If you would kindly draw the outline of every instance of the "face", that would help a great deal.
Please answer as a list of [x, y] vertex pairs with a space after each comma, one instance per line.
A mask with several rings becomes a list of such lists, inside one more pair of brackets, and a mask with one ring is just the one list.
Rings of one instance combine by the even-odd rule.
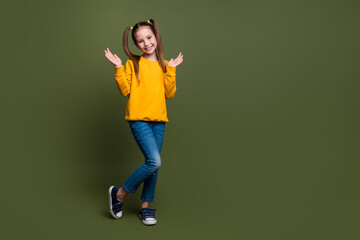
[[156, 51], [157, 45], [157, 41], [155, 37], [155, 36], [150, 28], [150, 27], [143, 26], [138, 28], [134, 35], [135, 37], [137, 49], [138, 47], [145, 55], [149, 55], [156, 54], [155, 49]]

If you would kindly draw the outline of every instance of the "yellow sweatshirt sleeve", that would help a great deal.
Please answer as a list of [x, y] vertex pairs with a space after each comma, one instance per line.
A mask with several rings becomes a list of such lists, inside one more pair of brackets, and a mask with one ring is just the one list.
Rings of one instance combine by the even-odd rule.
[[132, 73], [133, 68], [132, 61], [127, 59], [126, 66], [122, 65], [121, 67], [115, 67], [115, 77], [117, 84], [119, 90], [123, 96], [125, 96], [129, 95], [131, 87]]
[[167, 73], [166, 71], [165, 76], [165, 80], [164, 84], [165, 88], [165, 98], [168, 99], [174, 97], [176, 90], [176, 67], [170, 66], [166, 66]]

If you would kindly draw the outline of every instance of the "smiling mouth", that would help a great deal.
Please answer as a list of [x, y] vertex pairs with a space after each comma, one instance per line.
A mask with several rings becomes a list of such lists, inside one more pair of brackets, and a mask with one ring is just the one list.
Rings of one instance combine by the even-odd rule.
[[153, 46], [151, 46], [147, 48], [144, 48], [144, 50], [149, 51], [151, 49], [152, 49]]

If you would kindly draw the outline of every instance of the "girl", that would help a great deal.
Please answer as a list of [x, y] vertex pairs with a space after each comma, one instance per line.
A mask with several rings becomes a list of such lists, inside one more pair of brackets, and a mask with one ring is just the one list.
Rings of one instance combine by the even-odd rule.
[[[165, 124], [168, 120], [165, 99], [169, 99], [173, 97], [176, 91], [176, 76], [175, 71], [177, 66], [181, 64], [183, 60], [183, 56], [181, 52], [176, 58], [169, 61], [163, 59], [163, 49], [159, 29], [156, 22], [152, 19], [145, 22], [139, 22], [132, 27], [127, 27], [124, 32], [123, 39], [123, 48], [126, 54], [129, 58], [124, 67], [121, 60], [116, 54], [112, 54], [109, 49], [105, 50], [105, 55], [110, 62], [115, 66], [115, 77], [119, 90], [123, 96], [129, 95], [126, 110], [125, 120], [129, 122], [130, 128], [135, 139], [140, 149], [145, 157], [145, 163], [138, 168], [127, 180], [120, 188], [113, 186], [109, 188], [110, 213], [114, 218], [119, 219], [122, 215], [122, 206], [128, 193], [135, 193], [140, 184], [143, 183], [143, 188], [141, 196], [142, 203], [139, 215], [145, 225], [154, 225], [157, 221], [155, 217], [155, 209], [149, 209], [149, 203], [153, 202], [158, 173], [161, 163], [160, 154], [163, 140]], [[140, 56], [131, 53], [128, 47], [128, 31], [132, 30], [132, 38], [135, 45], [143, 54]]]

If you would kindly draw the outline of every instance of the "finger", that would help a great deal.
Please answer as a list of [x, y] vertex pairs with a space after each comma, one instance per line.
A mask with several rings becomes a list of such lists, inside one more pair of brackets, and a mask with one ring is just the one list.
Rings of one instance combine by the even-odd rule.
[[177, 63], [178, 65], [182, 63], [182, 61], [184, 60], [180, 59], [179, 60]]
[[113, 55], [109, 54], [107, 54], [106, 57], [110, 60], [114, 60], [115, 59]]

